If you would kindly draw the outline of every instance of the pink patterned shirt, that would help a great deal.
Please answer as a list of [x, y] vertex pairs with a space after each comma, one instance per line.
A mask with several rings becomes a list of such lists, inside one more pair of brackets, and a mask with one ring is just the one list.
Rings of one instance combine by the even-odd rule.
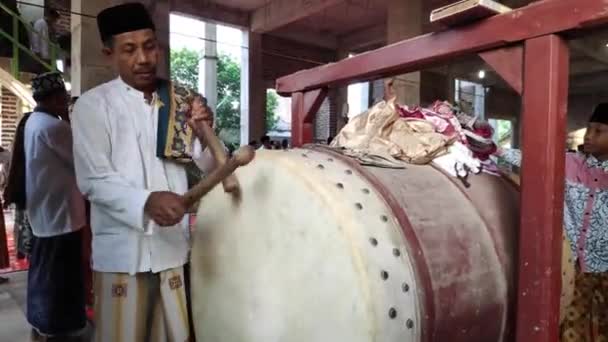
[[[564, 228], [570, 241], [572, 252], [584, 272], [596, 273], [608, 271], [608, 161], [600, 161], [594, 157], [578, 153], [567, 153], [565, 171], [566, 178], [564, 202]], [[517, 150], [505, 150], [500, 158], [513, 165], [520, 166], [521, 162], [521, 152]]]

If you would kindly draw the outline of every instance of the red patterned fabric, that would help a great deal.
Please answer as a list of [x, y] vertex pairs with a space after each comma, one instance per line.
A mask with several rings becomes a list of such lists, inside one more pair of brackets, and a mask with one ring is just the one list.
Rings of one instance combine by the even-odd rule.
[[5, 225], [6, 229], [6, 243], [1, 243], [0, 249], [5, 248], [7, 249], [9, 257], [9, 264], [6, 268], [0, 269], [0, 274], [2, 274], [14, 272], [28, 270], [29, 266], [27, 259], [17, 259], [16, 241], [14, 241], [13, 228], [13, 222], [9, 219]]

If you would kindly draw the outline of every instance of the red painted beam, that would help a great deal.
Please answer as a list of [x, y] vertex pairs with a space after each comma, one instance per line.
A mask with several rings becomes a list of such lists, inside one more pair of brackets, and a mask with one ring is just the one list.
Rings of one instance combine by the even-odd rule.
[[505, 46], [535, 37], [586, 28], [592, 28], [608, 24], [608, 13], [604, 1], [594, 0], [544, 0], [503, 15], [497, 16], [469, 25], [423, 36], [404, 41], [336, 63], [303, 71], [277, 80], [277, 91], [283, 95], [329, 86], [333, 87], [376, 78], [411, 72], [449, 62], [454, 58]]
[[314, 120], [315, 116], [327, 95], [328, 91], [327, 88], [323, 88], [307, 92], [292, 94], [292, 127], [291, 131], [293, 147], [299, 147], [305, 144], [314, 142]]
[[493, 68], [510, 87], [520, 95], [522, 94], [523, 88], [523, 46], [521, 45], [514, 46], [488, 51], [478, 54], [487, 64]]
[[519, 251], [518, 299], [517, 312], [517, 342], [558, 342], [560, 303], [562, 229], [563, 222], [564, 174], [569, 64], [569, 49], [563, 38], [553, 35], [528, 40], [525, 44], [523, 110], [523, 147], [521, 205], [521, 219]]

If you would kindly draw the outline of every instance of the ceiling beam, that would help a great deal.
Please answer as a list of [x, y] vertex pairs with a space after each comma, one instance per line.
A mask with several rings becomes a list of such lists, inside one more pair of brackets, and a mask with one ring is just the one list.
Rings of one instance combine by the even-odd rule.
[[248, 28], [250, 23], [249, 20], [249, 13], [235, 9], [230, 8], [213, 3], [209, 1], [183, 0], [170, 0], [170, 11], [182, 14], [183, 15], [194, 17], [219, 23], [234, 26], [241, 28]]
[[[608, 55], [603, 51], [599, 50], [594, 46], [590, 43], [588, 43], [584, 40], [574, 40], [569, 43], [571, 47], [590, 58], [598, 62], [603, 64], [608, 65]], [[602, 46], [604, 50], [605, 50], [605, 46]]]
[[334, 36], [328, 35], [324, 35], [313, 32], [291, 31], [282, 30], [282, 31], [273, 32], [271, 35], [293, 41], [308, 45], [334, 50], [338, 49], [338, 40]]
[[321, 12], [326, 9], [344, 2], [344, 0], [272, 0], [266, 4], [253, 12], [251, 16], [251, 31], [258, 33], [266, 33], [277, 29], [299, 20]]
[[570, 80], [572, 87], [596, 87], [599, 89], [604, 87], [605, 82], [608, 77], [608, 71], [601, 72], [594, 72], [573, 76], [572, 76]]
[[608, 70], [608, 64], [600, 63], [595, 62], [594, 60], [589, 57], [584, 57], [580, 58], [571, 58], [570, 72], [571, 76], [575, 76], [592, 73], [599, 72], [603, 72]]
[[277, 80], [277, 91], [283, 95], [330, 86], [335, 87], [382, 77], [412, 72], [442, 64], [449, 63], [456, 58], [513, 44], [525, 40], [546, 35], [591, 28], [608, 27], [608, 14], [603, 3], [596, 0], [578, 0], [575, 8], [569, 1], [549, 0], [536, 3], [511, 12], [445, 31], [424, 35], [397, 43], [371, 52], [366, 53], [320, 68], [309, 69]]
[[364, 50], [368, 47], [385, 45], [387, 40], [387, 26], [383, 24], [362, 29], [349, 33], [338, 38], [338, 45], [340, 49], [352, 52], [356, 52]]

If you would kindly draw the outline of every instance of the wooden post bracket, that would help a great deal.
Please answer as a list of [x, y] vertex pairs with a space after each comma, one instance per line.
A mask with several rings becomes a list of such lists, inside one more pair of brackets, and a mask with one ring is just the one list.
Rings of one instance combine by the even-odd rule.
[[297, 147], [313, 142], [314, 138], [314, 118], [320, 107], [327, 96], [328, 92], [328, 88], [322, 88], [304, 92], [297, 92], [292, 94], [292, 146]]
[[524, 50], [522, 44], [519, 45], [511, 46], [489, 51], [479, 53], [479, 55], [489, 66], [493, 68], [496, 72], [517, 94], [522, 95], [523, 89], [523, 70]]

